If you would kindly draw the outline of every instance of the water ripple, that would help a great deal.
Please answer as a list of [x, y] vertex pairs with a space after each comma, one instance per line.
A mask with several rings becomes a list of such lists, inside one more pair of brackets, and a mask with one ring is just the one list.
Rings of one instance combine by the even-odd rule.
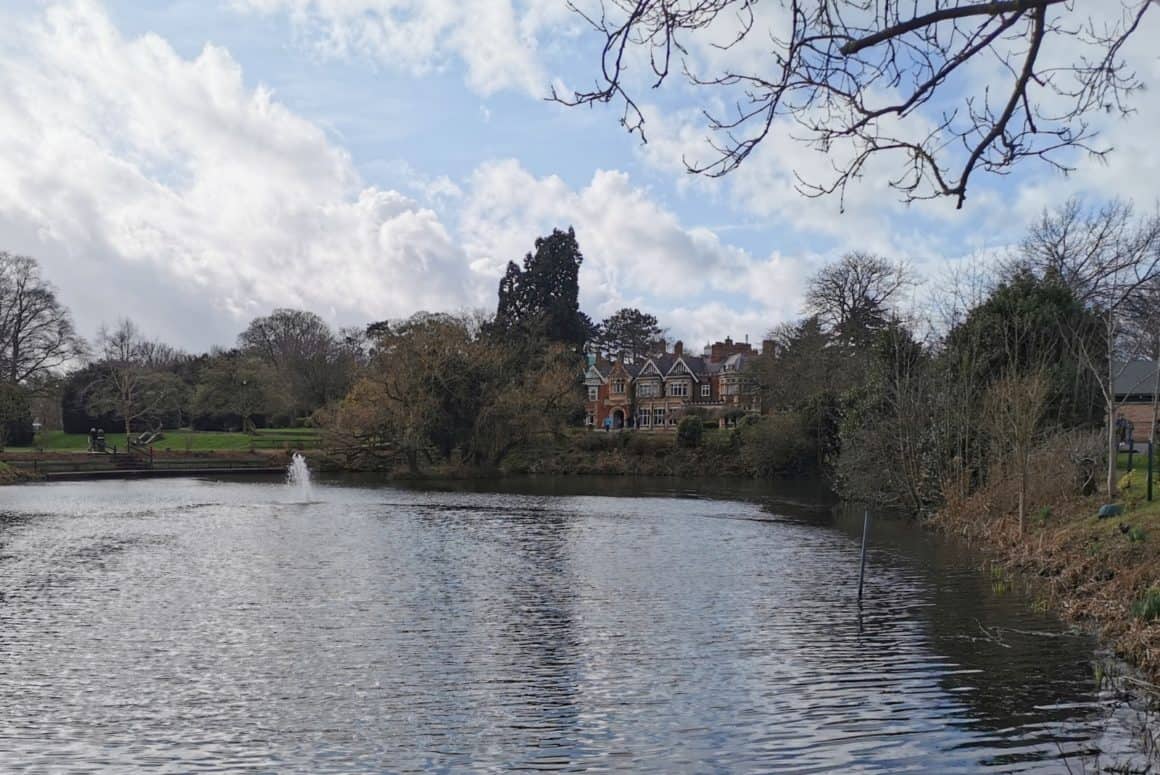
[[[321, 486], [312, 503], [291, 503], [277, 485], [183, 481], [78, 483], [14, 489], [0, 532], [0, 770], [209, 772], [638, 771], [871, 772], [1056, 772], [1076, 758], [1127, 743], [1109, 725], [1109, 701], [1091, 683], [1091, 639], [1065, 632], [1014, 594], [995, 595], [969, 563], [957, 563], [941, 548], [884, 534], [874, 544], [864, 606], [853, 600], [859, 546], [851, 534], [835, 526], [807, 499], [627, 497]], [[1006, 640], [978, 638], [981, 628]]]

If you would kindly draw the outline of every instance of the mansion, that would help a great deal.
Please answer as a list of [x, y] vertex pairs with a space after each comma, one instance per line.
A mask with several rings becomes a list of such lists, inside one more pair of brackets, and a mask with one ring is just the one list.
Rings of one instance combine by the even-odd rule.
[[[686, 354], [681, 341], [676, 342], [671, 353], [666, 352], [662, 341], [662, 353], [635, 363], [604, 360], [590, 354], [584, 381], [587, 392], [586, 409], [586, 426], [596, 429], [674, 430], [682, 417], [691, 409], [701, 409], [707, 420], [715, 420], [722, 428], [742, 415], [761, 411], [758, 393], [744, 374], [746, 368], [759, 354], [748, 344], [727, 339], [707, 346], [701, 356]], [[764, 342], [761, 355], [772, 352], [772, 342]]]

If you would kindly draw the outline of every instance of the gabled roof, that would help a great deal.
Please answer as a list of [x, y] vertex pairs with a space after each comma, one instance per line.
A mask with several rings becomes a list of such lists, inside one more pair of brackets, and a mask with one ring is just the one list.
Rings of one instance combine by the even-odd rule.
[[641, 364], [637, 372], [636, 376], [640, 377], [649, 376], [655, 376], [660, 377], [665, 373], [658, 364], [656, 358], [650, 358]]
[[700, 382], [700, 377], [706, 376], [709, 373], [703, 358], [696, 356], [670, 356], [672, 361], [665, 373], [666, 377], [674, 372], [679, 366], [684, 368], [696, 382]]
[[1140, 395], [1151, 397], [1155, 386], [1157, 362], [1150, 360], [1136, 360], [1125, 363], [1116, 364], [1113, 369], [1116, 374], [1113, 382], [1114, 392], [1117, 396]]

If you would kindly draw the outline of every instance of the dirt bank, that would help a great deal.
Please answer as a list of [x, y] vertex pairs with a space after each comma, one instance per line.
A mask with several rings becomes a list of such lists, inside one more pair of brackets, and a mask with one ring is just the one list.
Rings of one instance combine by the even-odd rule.
[[1160, 602], [1160, 484], [1156, 488], [1157, 501], [1144, 501], [1144, 478], [1137, 473], [1124, 479], [1120, 502], [1124, 513], [1104, 520], [1096, 516], [1106, 497], [1059, 496], [1037, 507], [1026, 519], [1021, 535], [1016, 515], [998, 505], [1012, 503], [1009, 494], [990, 488], [948, 506], [928, 522], [932, 527], [976, 545], [1010, 569], [1029, 579], [1041, 605], [1058, 613], [1064, 619], [1095, 630], [1117, 655], [1140, 668], [1152, 682], [1160, 683], [1160, 617], [1156, 609]]

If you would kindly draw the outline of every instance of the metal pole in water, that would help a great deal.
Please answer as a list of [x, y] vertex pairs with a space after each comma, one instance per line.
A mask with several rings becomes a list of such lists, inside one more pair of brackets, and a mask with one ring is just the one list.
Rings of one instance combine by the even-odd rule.
[[864, 519], [860, 559], [858, 590], [857, 600], [861, 602], [863, 595], [863, 586], [866, 551], [866, 547], [868, 538], [869, 520], [868, 509], [864, 511]]

